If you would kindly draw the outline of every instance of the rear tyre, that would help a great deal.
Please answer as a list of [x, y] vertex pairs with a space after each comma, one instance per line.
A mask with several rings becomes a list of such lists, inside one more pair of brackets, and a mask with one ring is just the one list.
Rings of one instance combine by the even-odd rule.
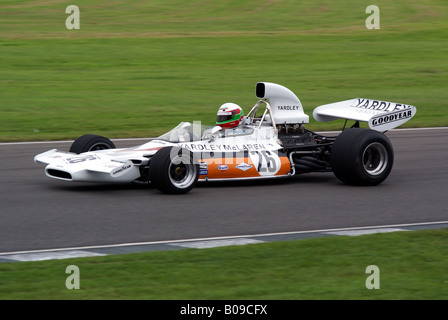
[[94, 135], [88, 134], [89, 135], [84, 135], [76, 139], [71, 146], [69, 151], [78, 154], [91, 151], [95, 151], [109, 149], [114, 149], [115, 147], [113, 142], [107, 138], [98, 135]]
[[149, 172], [151, 183], [162, 192], [170, 194], [184, 194], [190, 191], [196, 184], [199, 177], [199, 165], [193, 156], [193, 152], [177, 147], [166, 147], [161, 149], [151, 158]]
[[336, 139], [332, 147], [331, 164], [333, 172], [338, 179], [347, 184], [352, 185], [359, 185], [370, 186], [377, 185], [384, 181], [390, 173], [393, 165], [394, 155], [392, 145], [389, 140], [383, 133], [368, 129], [362, 128], [352, 128], [342, 132]]

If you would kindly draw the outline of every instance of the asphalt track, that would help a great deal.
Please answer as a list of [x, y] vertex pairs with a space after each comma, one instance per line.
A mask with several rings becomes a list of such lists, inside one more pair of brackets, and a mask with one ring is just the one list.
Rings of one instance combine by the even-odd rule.
[[[0, 143], [0, 253], [49, 249], [112, 245], [116, 244], [234, 236], [340, 228], [359, 228], [372, 226], [439, 222], [448, 220], [448, 211], [446, 207], [448, 192], [448, 128], [435, 128], [426, 130], [394, 130], [386, 133], [394, 146], [395, 160], [392, 172], [384, 183], [375, 187], [353, 187], [342, 184], [332, 173], [304, 174], [294, 178], [244, 182], [214, 182], [202, 183], [186, 195], [176, 196], [162, 194], [156, 189], [143, 185], [109, 185], [65, 182], [47, 178], [44, 174], [44, 166], [32, 162], [35, 155], [53, 148], [68, 150], [72, 142], [32, 143]], [[117, 147], [141, 145], [141, 140], [115, 140]]]

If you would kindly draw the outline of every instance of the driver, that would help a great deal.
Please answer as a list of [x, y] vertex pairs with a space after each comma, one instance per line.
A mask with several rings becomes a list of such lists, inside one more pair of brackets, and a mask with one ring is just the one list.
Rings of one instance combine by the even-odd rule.
[[217, 116], [216, 125], [224, 129], [228, 129], [233, 128], [241, 124], [243, 120], [244, 113], [242, 108], [238, 105], [234, 103], [225, 103], [218, 108]]
[[[244, 113], [242, 108], [238, 105], [234, 103], [225, 103], [218, 108], [217, 116], [216, 125], [224, 129], [231, 129], [236, 127], [242, 123], [244, 118]], [[203, 134], [202, 139], [209, 139], [211, 134], [211, 129], [206, 129]]]

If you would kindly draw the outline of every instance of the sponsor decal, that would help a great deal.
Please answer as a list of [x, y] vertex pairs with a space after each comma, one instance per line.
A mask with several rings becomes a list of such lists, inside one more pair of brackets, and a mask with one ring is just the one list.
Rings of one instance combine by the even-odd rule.
[[287, 106], [277, 106], [278, 110], [286, 110], [291, 111], [300, 110], [300, 106], [292, 105], [294, 106], [285, 105]]
[[139, 148], [133, 149], [127, 149], [121, 150], [118, 152], [124, 152], [122, 153], [137, 151], [157, 151], [163, 148], [164, 147], [152, 147], [154, 148], [140, 149]]
[[248, 169], [253, 168], [251, 167], [253, 166], [248, 164], [244, 162], [239, 164], [235, 167], [238, 168], [240, 170], [245, 171], [250, 170]]
[[409, 110], [405, 110], [389, 114], [379, 116], [372, 118], [372, 127], [380, 126], [381, 125], [392, 122], [410, 118], [412, 117], [412, 109], [407, 109]]
[[120, 165], [107, 164], [102, 166], [109, 169], [114, 169], [118, 167]]
[[266, 145], [259, 143], [250, 144], [236, 145], [229, 145], [225, 144], [219, 145], [199, 144], [196, 144], [192, 143], [194, 144], [179, 144], [180, 147], [192, 151], [228, 151], [251, 150], [262, 150], [266, 149]]
[[221, 172], [226, 172], [228, 169], [228, 165], [222, 164], [221, 164], [217, 166], [217, 169]]
[[123, 165], [123, 166], [111, 172], [111, 175], [114, 176], [121, 174], [125, 173], [124, 172], [132, 167], [131, 164], [126, 164], [128, 165]]
[[409, 109], [411, 107], [408, 105], [390, 102], [381, 101], [377, 100], [364, 99], [358, 98], [356, 101], [351, 107], [370, 110], [381, 111], [389, 112], [400, 111], [405, 109]]
[[208, 163], [206, 161], [202, 161], [200, 162], [199, 163], [199, 167], [200, 171], [199, 174], [202, 175], [208, 175]]

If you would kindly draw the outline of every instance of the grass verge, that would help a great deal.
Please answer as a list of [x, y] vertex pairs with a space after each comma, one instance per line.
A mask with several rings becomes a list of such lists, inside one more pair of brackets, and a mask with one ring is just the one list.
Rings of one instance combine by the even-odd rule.
[[[319, 105], [359, 97], [379, 99], [416, 105], [417, 115], [402, 127], [448, 126], [445, 107], [448, 96], [446, 85], [448, 78], [448, 48], [446, 44], [448, 33], [448, 8], [444, 2], [436, 0], [412, 1], [380, 1], [380, 30], [368, 30], [365, 26], [367, 1], [348, 1], [331, 4], [326, 1], [226, 1], [220, 2], [184, 1], [180, 3], [161, 1], [75, 1], [81, 12], [81, 30], [66, 30], [65, 25], [67, 3], [63, 1], [30, 1], [8, 0], [0, 5], [0, 141], [46, 140], [73, 139], [83, 134], [94, 133], [113, 138], [158, 136], [182, 121], [200, 121], [214, 123], [218, 106], [226, 102], [239, 103], [247, 113], [256, 101], [255, 84], [259, 81], [275, 82], [290, 88], [301, 100], [308, 115]], [[341, 129], [342, 122], [318, 123], [312, 117], [308, 129], [327, 130]]]
[[[97, 299], [112, 300], [116, 299], [175, 300], [267, 300], [384, 300], [444, 300], [448, 298], [448, 277], [446, 273], [448, 266], [448, 229], [430, 230], [376, 234], [353, 237], [343, 236], [206, 249], [190, 249], [97, 257], [35, 262], [7, 263], [0, 264], [0, 299]], [[68, 290], [65, 286], [66, 278], [70, 275], [65, 272], [67, 265], [77, 265], [80, 271], [80, 290]], [[366, 280], [371, 274], [365, 271], [371, 264], [379, 267], [379, 289], [366, 289]]]

